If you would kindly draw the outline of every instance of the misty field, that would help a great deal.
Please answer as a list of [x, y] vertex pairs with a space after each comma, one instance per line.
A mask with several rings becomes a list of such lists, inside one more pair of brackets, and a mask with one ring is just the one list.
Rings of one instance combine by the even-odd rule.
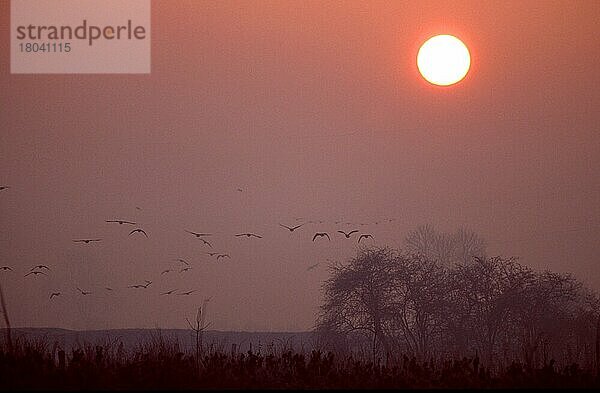
[[[323, 284], [324, 298], [312, 332], [299, 333], [301, 345], [292, 345], [292, 333], [279, 333], [284, 340], [259, 334], [246, 341], [246, 348], [238, 343], [215, 339], [215, 332], [208, 331], [203, 306], [199, 308], [195, 321], [188, 321], [187, 340], [159, 329], [133, 343], [120, 337], [102, 339], [95, 333], [96, 340], [71, 340], [69, 345], [49, 335], [37, 336], [16, 333], [19, 329], [3, 329], [0, 351], [0, 388], [5, 389], [197, 389], [273, 388], [289, 389], [340, 388], [467, 388], [558, 387], [583, 388], [600, 387], [600, 325], [598, 315], [599, 296], [570, 274], [534, 271], [513, 258], [478, 256], [446, 265], [422, 253], [374, 247], [361, 249], [353, 259], [330, 266], [330, 276]], [[415, 244], [425, 236], [423, 230], [413, 232]]]

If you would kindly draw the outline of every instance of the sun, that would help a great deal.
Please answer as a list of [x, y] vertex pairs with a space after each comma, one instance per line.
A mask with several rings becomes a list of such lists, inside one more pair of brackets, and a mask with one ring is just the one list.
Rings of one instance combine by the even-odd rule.
[[430, 83], [441, 86], [447, 86], [457, 83], [465, 77], [470, 67], [470, 54], [468, 49], [463, 42], [454, 36], [450, 35], [437, 35], [424, 42], [417, 55], [417, 66], [422, 76]]

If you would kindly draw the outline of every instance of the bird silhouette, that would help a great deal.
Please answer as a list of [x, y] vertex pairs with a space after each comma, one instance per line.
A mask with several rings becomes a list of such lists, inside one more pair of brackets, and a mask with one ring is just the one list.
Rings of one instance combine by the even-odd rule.
[[364, 238], [369, 238], [373, 239], [373, 236], [370, 234], [362, 234], [359, 236], [358, 243], [360, 243], [360, 241]]
[[1, 268], [0, 266], [0, 270], [6, 271], [10, 270], [10, 271], [14, 270], [9, 266], [2, 266]]
[[45, 269], [50, 270], [50, 268], [45, 265], [39, 265], [32, 267], [30, 270], [32, 271], [36, 269]]
[[171, 295], [174, 291], [175, 293], [176, 289], [172, 290], [170, 290], [166, 292], [160, 294], [163, 295]]
[[206, 240], [202, 238], [199, 239], [202, 240], [204, 244], [209, 246], [211, 249], [212, 247], [211, 243], [210, 243]]
[[75, 288], [78, 289], [81, 293], [83, 295], [88, 295], [92, 293], [88, 291], [83, 291], [83, 290], [77, 287]]
[[164, 269], [161, 273], [161, 275], [167, 273], [171, 272], [173, 270], [167, 269], [165, 271]]
[[106, 290], [113, 291], [113, 289], [109, 287], [105, 287]]
[[329, 234], [325, 232], [316, 232], [312, 239], [313, 242], [318, 237], [326, 237], [330, 240], [329, 241], [331, 240]]
[[351, 232], [347, 233], [341, 230], [339, 230], [336, 232], [344, 234], [346, 238], [350, 238], [350, 236], [354, 233], [358, 232], [358, 230], [352, 230]]
[[107, 223], [117, 223], [121, 225], [123, 224], [136, 225], [136, 223], [134, 222], [123, 220], [106, 220]]
[[146, 288], [153, 282], [146, 280], [145, 279], [145, 284], [136, 284], [128, 286], [128, 288], [134, 288], [138, 289], [141, 288]]
[[9, 186], [0, 186], [0, 191], [5, 190], [11, 187]]
[[77, 240], [72, 240], [75, 242], [82, 242], [87, 244], [91, 242], [97, 242], [103, 240], [101, 239], [79, 239]]
[[182, 269], [181, 268], [180, 273], [185, 272], [193, 268], [190, 267], [186, 267]]
[[243, 236], [250, 237], [262, 238], [262, 236], [251, 233], [240, 233], [242, 234], [237, 234], [234, 236], [239, 237]]
[[309, 271], [314, 269], [320, 264], [318, 263], [311, 265], [305, 270]]
[[29, 276], [27, 275], [33, 274], [37, 276], [38, 274], [42, 274], [47, 275], [45, 272], [37, 271], [32, 271], [24, 275], [24, 277]]
[[192, 290], [190, 291], [184, 292], [177, 294], [180, 295], [189, 295], [197, 290]]
[[147, 233], [142, 229], [138, 228], [133, 230], [129, 233], [129, 235], [133, 235], [132, 234], [137, 232], [142, 233], [148, 238], [148, 237]]
[[210, 236], [213, 234], [205, 233], [197, 233], [192, 231], [186, 230], [185, 231], [199, 238], [203, 236]]
[[185, 260], [181, 258], [177, 258], [179, 259], [175, 259], [175, 261], [181, 262], [187, 265], [189, 265], [189, 263]]
[[220, 258], [230, 258], [230, 255], [228, 254], [219, 254], [216, 259], [218, 260]]
[[244, 191], [240, 188], [235, 189], [239, 192], [243, 192]]
[[220, 254], [217, 252], [207, 252], [206, 254], [210, 256], [214, 256]]
[[293, 227], [290, 227], [286, 225], [280, 223], [279, 225], [287, 229], [291, 232], [292, 232], [297, 229], [304, 225], [304, 223]]
[[52, 292], [50, 295], [50, 299], [51, 299], [55, 296], [59, 296], [62, 294], [59, 292]]

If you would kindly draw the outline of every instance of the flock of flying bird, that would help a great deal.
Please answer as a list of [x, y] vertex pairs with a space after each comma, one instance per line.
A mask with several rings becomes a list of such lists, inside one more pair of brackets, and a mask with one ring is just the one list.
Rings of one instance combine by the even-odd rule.
[[[29, 276], [48, 275], [51, 269], [45, 265], [36, 265], [29, 270], [24, 276]], [[205, 238], [213, 235], [210, 233], [204, 233], [191, 231], [186, 229], [185, 231], [203, 242], [203, 244], [213, 249], [213, 245]], [[296, 225], [290, 226], [279, 223], [278, 225], [292, 233], [302, 227], [307, 223], [322, 224], [324, 221], [309, 221]], [[123, 225], [138, 226], [136, 222], [120, 219], [106, 220], [106, 223], [112, 223]], [[182, 267], [178, 272], [183, 273], [192, 269], [190, 263], [186, 260], [182, 258], [178, 258], [174, 261], [182, 263]], [[170, 295], [175, 294], [185, 296], [196, 292], [196, 289], [177, 293], [178, 289], [173, 289], [162, 293], [159, 295]], [[78, 243], [88, 244], [96, 242], [101, 242], [103, 238], [82, 238], [73, 240], [73, 242]], [[206, 254], [219, 260], [232, 257], [227, 253], [211, 252], [206, 252]], [[147, 289], [153, 282], [145, 279], [144, 284], [136, 284], [130, 285], [126, 288], [139, 289]], [[241, 237], [263, 239], [261, 235], [249, 232], [240, 233], [233, 235], [236, 237]], [[331, 238], [328, 232], [316, 232], [312, 238], [313, 242], [321, 238], [326, 238], [331, 242]], [[336, 231], [347, 239], [351, 239], [352, 235], [359, 232], [358, 228], [347, 232], [340, 230]], [[149, 239], [146, 230], [136, 227], [129, 232], [129, 236], [139, 233]], [[373, 235], [368, 233], [363, 233], [357, 236], [357, 243], [367, 239], [373, 239]], [[92, 292], [76, 287], [80, 294], [84, 296], [92, 294]], [[50, 292], [50, 299], [61, 296], [62, 292]], [[9, 266], [0, 266], [0, 271], [12, 271], [13, 269]], [[307, 267], [307, 271], [315, 269], [320, 263], [316, 263]], [[173, 269], [166, 269], [161, 272], [161, 276], [174, 271]], [[0, 186], [0, 191], [6, 190], [10, 186]], [[108, 291], [113, 291], [112, 287], [104, 287]], [[336, 225], [341, 224], [341, 221], [335, 221]], [[296, 218], [296, 221], [303, 220], [302, 218]], [[358, 225], [368, 225], [363, 222]], [[388, 219], [389, 223], [394, 219]], [[347, 222], [344, 224], [351, 224], [353, 223]], [[237, 190], [241, 192], [241, 188]]]

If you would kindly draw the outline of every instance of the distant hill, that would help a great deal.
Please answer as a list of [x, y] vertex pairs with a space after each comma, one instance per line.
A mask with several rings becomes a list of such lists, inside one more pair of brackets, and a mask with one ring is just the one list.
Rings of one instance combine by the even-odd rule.
[[[162, 338], [169, 342], [177, 342], [182, 351], [192, 349], [195, 344], [195, 333], [189, 329], [125, 329], [91, 330], [82, 331], [54, 328], [15, 328], [11, 330], [13, 339], [27, 339], [31, 341], [42, 341], [51, 347], [56, 343], [59, 347], [69, 351], [73, 348], [82, 347], [88, 344], [118, 347], [122, 342], [124, 350], [136, 349], [136, 347], [158, 342]], [[252, 348], [253, 351], [266, 351], [271, 347], [275, 350], [291, 349], [295, 351], [307, 350], [313, 348], [314, 341], [313, 332], [259, 332], [206, 330], [203, 336], [203, 342], [205, 346], [212, 346], [226, 352], [234, 351], [245, 352]], [[5, 329], [0, 329], [3, 341]]]

